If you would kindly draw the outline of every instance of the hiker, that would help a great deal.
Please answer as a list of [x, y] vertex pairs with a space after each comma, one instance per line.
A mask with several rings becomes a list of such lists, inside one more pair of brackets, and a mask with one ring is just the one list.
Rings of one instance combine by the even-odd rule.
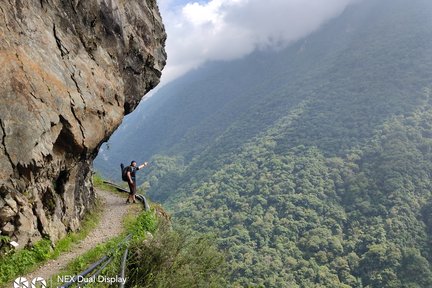
[[130, 203], [130, 201], [133, 201], [133, 203], [136, 203], [135, 194], [136, 196], [136, 171], [148, 166], [148, 162], [145, 162], [141, 165], [137, 166], [137, 162], [136, 161], [132, 161], [130, 166], [126, 167], [126, 176], [130, 191], [126, 203]]

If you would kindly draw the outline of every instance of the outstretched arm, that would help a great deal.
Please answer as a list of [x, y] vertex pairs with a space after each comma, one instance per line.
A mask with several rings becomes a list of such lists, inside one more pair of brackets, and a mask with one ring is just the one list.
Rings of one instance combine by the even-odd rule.
[[138, 166], [138, 169], [141, 169], [147, 166], [148, 166], [148, 162], [144, 162], [142, 165]]

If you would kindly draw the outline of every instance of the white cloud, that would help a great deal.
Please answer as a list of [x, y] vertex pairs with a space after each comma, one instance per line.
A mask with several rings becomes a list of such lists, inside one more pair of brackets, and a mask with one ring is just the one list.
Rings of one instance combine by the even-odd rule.
[[257, 49], [276, 49], [285, 47], [294, 41], [306, 36], [317, 29], [325, 22], [341, 13], [352, 0], [214, 0], [206, 2], [193, 2], [169, 0], [160, 0], [159, 4], [168, 35], [167, 43], [168, 63], [163, 73], [162, 84], [165, 84], [190, 70], [198, 67], [207, 61], [216, 60], [230, 60], [242, 57]]

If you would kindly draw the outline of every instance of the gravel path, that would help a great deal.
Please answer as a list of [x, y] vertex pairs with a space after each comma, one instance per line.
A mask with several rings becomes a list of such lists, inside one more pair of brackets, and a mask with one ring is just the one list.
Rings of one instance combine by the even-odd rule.
[[26, 277], [28, 279], [32, 279], [36, 277], [43, 277], [45, 280], [57, 274], [70, 262], [94, 247], [98, 244], [102, 243], [120, 234], [123, 230], [122, 220], [131, 205], [125, 205], [126, 193], [124, 199], [112, 193], [100, 190], [95, 191], [99, 198], [103, 200], [104, 204], [104, 210], [99, 225], [89, 233], [87, 237], [80, 242], [74, 245], [69, 252], [65, 252], [56, 259], [47, 262]]

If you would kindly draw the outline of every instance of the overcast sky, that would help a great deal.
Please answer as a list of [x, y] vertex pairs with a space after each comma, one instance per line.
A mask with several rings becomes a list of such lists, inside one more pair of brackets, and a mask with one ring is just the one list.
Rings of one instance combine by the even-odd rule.
[[296, 40], [306, 36], [317, 29], [325, 22], [341, 13], [352, 0], [218, 0], [198, 1], [176, 0], [158, 0], [159, 5], [168, 36], [166, 47], [168, 55], [168, 61], [162, 77], [162, 86], [170, 81], [210, 60], [231, 60], [245, 56], [256, 49], [273, 49], [282, 48]]

